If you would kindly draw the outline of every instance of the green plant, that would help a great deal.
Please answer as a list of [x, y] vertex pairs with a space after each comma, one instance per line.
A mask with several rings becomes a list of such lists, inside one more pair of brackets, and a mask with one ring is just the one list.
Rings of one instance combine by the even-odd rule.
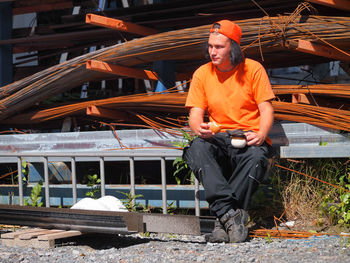
[[190, 132], [186, 132], [186, 131], [182, 129], [178, 130], [181, 132], [182, 136], [183, 136], [182, 141], [178, 142], [174, 142], [173, 145], [179, 147], [179, 148], [183, 148], [189, 145], [192, 140], [198, 136], [193, 136]]
[[[21, 164], [22, 170], [21, 168], [22, 177], [22, 181], [26, 183], [27, 181], [27, 179], [29, 171], [29, 163], [25, 161], [22, 161]], [[11, 173], [11, 178], [12, 184], [16, 184], [18, 181], [19, 174], [18, 173], [14, 175], [12, 174]]]
[[143, 237], [148, 237], [146, 238], [150, 237], [150, 233], [148, 232], [142, 232], [139, 234]]
[[147, 204], [147, 206], [141, 203], [138, 203], [137, 206], [137, 208], [140, 208], [141, 212], [146, 213], [151, 213], [151, 210], [154, 208], [149, 204]]
[[101, 179], [98, 178], [97, 174], [93, 174], [95, 175], [88, 175], [88, 182], [87, 186], [91, 188], [90, 189], [85, 195], [92, 198], [97, 199], [97, 194], [100, 193], [101, 189], [100, 188]]
[[[167, 203], [167, 214], [172, 215], [173, 215], [176, 209], [175, 202], [174, 200], [173, 202], [169, 203]], [[163, 208], [161, 208], [161, 211], [163, 211]]]
[[[190, 184], [194, 184], [194, 174], [193, 172], [187, 164], [182, 158], [183, 157], [178, 157], [174, 160], [173, 165], [175, 168], [176, 169], [173, 175], [174, 176], [177, 183], [177, 185], [179, 185], [183, 182], [184, 183], [189, 180]], [[181, 180], [180, 176], [178, 175], [183, 174], [183, 179]]]
[[[282, 205], [279, 214], [284, 214], [284, 220], [290, 220], [297, 221], [299, 226], [318, 226], [324, 228], [338, 222], [336, 211], [333, 215], [331, 209], [329, 213], [330, 204], [338, 202], [339, 198], [338, 190], [331, 185], [339, 185], [339, 178], [347, 173], [349, 159], [339, 159], [331, 158], [329, 159], [281, 160], [276, 161], [276, 165], [269, 171], [273, 173], [271, 180], [272, 188], [274, 192], [273, 196], [274, 200], [270, 202], [275, 209], [278, 204]], [[320, 211], [323, 217], [320, 219]], [[282, 168], [281, 166], [288, 168], [286, 169]]]
[[267, 231], [267, 235], [268, 236], [264, 237], [266, 241], [268, 244], [272, 243], [271, 234], [268, 232]]
[[27, 177], [29, 173], [29, 163], [25, 161], [22, 161], [21, 166], [22, 164], [22, 177], [23, 175], [22, 179], [23, 181], [27, 181]]
[[[194, 174], [190, 168], [187, 164], [183, 159], [182, 157], [178, 157], [174, 160], [173, 165], [176, 169], [173, 175], [174, 176], [177, 183], [179, 185], [189, 180], [190, 184], [194, 184]], [[173, 143], [173, 145], [182, 148], [184, 148], [190, 144], [190, 142], [197, 136], [193, 136], [189, 133], [181, 129], [182, 130], [180, 130], [183, 136], [183, 140], [180, 142]], [[182, 176], [182, 180], [181, 180], [180, 176], [181, 174]]]
[[168, 235], [169, 240], [170, 239], [174, 239], [178, 238], [178, 236], [174, 234], [170, 233]]
[[[140, 204], [135, 202], [136, 199], [144, 196], [142, 194], [134, 195], [131, 192], [127, 193], [119, 191], [116, 191], [122, 194], [126, 197], [125, 199], [121, 199], [121, 200], [123, 204], [128, 210], [129, 211], [134, 211], [134, 212], [138, 210], [138, 207], [140, 207]], [[147, 207], [143, 206], [143, 210], [147, 209], [145, 208]]]
[[340, 219], [338, 221], [339, 224], [350, 225], [350, 170], [349, 173], [340, 177], [340, 186], [342, 186], [342, 187], [339, 191], [339, 198], [340, 202], [338, 206]]
[[338, 196], [335, 198], [330, 195], [326, 195], [323, 201], [321, 206], [323, 211], [327, 214], [329, 218], [331, 223], [335, 224], [339, 224], [341, 226], [350, 226], [350, 171], [347, 175], [340, 176], [339, 181], [337, 185], [340, 186], [338, 191]]
[[41, 198], [42, 182], [43, 181], [39, 181], [36, 185], [34, 185], [31, 191], [29, 198], [25, 199], [24, 200], [24, 205], [27, 206], [32, 205], [30, 206], [36, 207], [40, 207], [44, 204], [41, 202], [40, 203]]

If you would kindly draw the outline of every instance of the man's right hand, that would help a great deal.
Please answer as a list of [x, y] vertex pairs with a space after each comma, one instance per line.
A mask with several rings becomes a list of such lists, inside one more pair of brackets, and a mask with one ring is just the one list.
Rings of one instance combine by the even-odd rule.
[[210, 124], [206, 123], [201, 123], [198, 130], [198, 134], [197, 135], [202, 138], [210, 138], [214, 136], [216, 134], [211, 130], [210, 129]]
[[211, 138], [215, 133], [210, 130], [210, 124], [206, 123], [203, 122], [204, 115], [205, 111], [200, 108], [194, 107], [190, 109], [189, 122], [190, 127], [193, 132], [199, 137], [204, 138]]

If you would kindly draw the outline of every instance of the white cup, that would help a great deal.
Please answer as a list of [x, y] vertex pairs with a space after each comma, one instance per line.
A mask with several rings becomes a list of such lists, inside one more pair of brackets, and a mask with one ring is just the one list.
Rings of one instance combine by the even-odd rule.
[[246, 142], [247, 143], [245, 138], [239, 137], [234, 137], [236, 138], [232, 138], [231, 141], [231, 145], [236, 148], [244, 148], [246, 146]]

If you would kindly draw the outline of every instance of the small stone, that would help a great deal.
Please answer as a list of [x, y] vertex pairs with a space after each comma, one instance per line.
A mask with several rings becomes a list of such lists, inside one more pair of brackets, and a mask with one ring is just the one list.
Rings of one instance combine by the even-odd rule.
[[201, 256], [197, 257], [196, 261], [197, 259], [197, 262], [200, 262], [205, 261], [205, 257], [204, 256]]

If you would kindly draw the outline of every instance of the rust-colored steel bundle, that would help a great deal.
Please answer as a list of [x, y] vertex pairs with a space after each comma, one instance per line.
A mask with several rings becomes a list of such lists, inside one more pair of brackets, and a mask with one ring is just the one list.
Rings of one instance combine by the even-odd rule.
[[346, 110], [342, 110], [324, 107], [302, 104], [297, 104], [285, 102], [275, 101], [274, 100], [273, 105], [275, 112], [275, 119], [280, 120], [286, 120], [307, 123], [320, 126], [329, 128], [342, 130], [346, 131], [350, 131], [350, 111]]
[[[176, 60], [185, 60], [189, 61], [203, 58], [203, 52], [208, 36], [209, 25], [195, 27], [162, 33], [130, 41], [93, 52], [73, 59], [6, 86], [0, 88], [0, 122], [29, 107], [36, 103], [89, 81], [107, 78], [104, 74], [92, 71], [87, 74], [85, 64], [87, 60], [94, 59], [126, 66], [139, 65], [154, 61], [171, 59]], [[311, 40], [338, 48], [346, 57], [350, 49], [350, 17], [332, 17], [310, 16], [306, 18], [297, 15], [287, 16], [256, 18], [236, 21], [243, 28], [242, 47], [249, 57], [259, 58], [263, 55], [267, 64], [269, 60], [279, 59], [286, 66], [290, 65], [288, 59], [281, 59], [273, 51], [279, 52], [287, 40]], [[298, 57], [293, 53], [291, 57]]]
[[[309, 238], [315, 236], [319, 237], [324, 236], [332, 236], [332, 234], [324, 233], [318, 233], [306, 231], [286, 230], [263, 229], [262, 229], [259, 229], [251, 231], [250, 232], [249, 236], [252, 237], [259, 238], [257, 237], [264, 238], [272, 238], [293, 239], [302, 239]], [[347, 235], [342, 235], [345, 236]]]
[[349, 99], [350, 97], [350, 84], [321, 84], [317, 85], [273, 85], [273, 88], [275, 95], [298, 94], [306, 94], [319, 95], [333, 97], [344, 98]]
[[[106, 117], [111, 121], [123, 123], [132, 123], [135, 119], [142, 123], [151, 127], [164, 128], [178, 128], [185, 123], [179, 123], [179, 119], [183, 120], [188, 113], [184, 106], [187, 94], [186, 92], [180, 93], [174, 90], [166, 93], [142, 94], [132, 95], [92, 101], [61, 106], [17, 116], [4, 121], [2, 123], [38, 123], [68, 116], [78, 116], [86, 115], [87, 108], [93, 106], [116, 111], [113, 119]], [[273, 104], [276, 120], [284, 120], [302, 122], [329, 128], [350, 131], [350, 111], [326, 107], [297, 103], [286, 102], [275, 100]], [[327, 91], [335, 87], [331, 96], [338, 97], [344, 97], [350, 88], [350, 85], [313, 85], [305, 87], [298, 85], [292, 86], [276, 85], [272, 87], [277, 95], [290, 94], [307, 90], [308, 94], [323, 94], [323, 90]], [[127, 113], [130, 119], [126, 120], [125, 116], [117, 113]], [[172, 118], [172, 120], [165, 121], [166, 118]], [[105, 118], [103, 114], [97, 117]], [[122, 116], [121, 119], [117, 116]]]

